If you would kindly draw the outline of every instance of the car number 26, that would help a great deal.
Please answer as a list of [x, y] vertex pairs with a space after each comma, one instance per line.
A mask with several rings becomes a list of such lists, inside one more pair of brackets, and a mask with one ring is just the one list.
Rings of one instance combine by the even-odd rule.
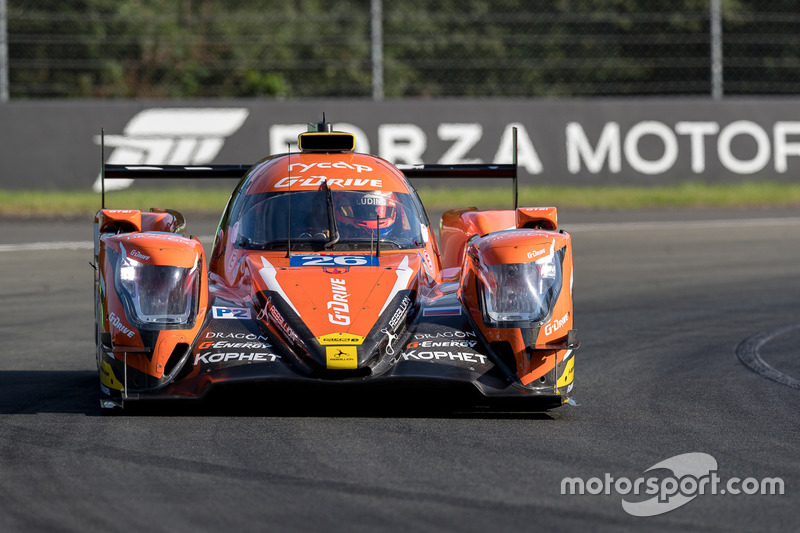
[[378, 258], [374, 256], [348, 255], [313, 255], [299, 256], [293, 255], [290, 260], [290, 266], [307, 266], [330, 267], [374, 266], [378, 265]]

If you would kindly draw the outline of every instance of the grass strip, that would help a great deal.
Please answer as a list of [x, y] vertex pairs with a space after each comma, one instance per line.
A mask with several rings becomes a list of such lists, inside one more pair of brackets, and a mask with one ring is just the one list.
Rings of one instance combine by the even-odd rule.
[[[800, 183], [750, 182], [735, 184], [708, 184], [688, 182], [679, 185], [651, 187], [624, 187], [620, 186], [586, 187], [527, 186], [519, 188], [519, 203], [523, 206], [554, 206], [562, 208], [595, 209], [627, 209], [694, 207], [777, 207], [800, 206]], [[192, 189], [167, 188], [163, 189], [136, 189], [106, 193], [106, 206], [110, 208], [139, 209], [146, 210], [152, 207], [164, 207], [192, 213], [219, 215], [227, 202], [231, 189], [204, 188]], [[92, 192], [74, 191], [22, 191], [0, 190], [0, 216], [15, 217], [54, 216], [90, 216], [100, 208], [100, 195]], [[482, 209], [509, 208], [514, 200], [510, 186], [502, 187], [469, 187], [447, 188], [419, 187], [419, 193], [428, 210], [445, 210], [450, 208], [472, 206]]]

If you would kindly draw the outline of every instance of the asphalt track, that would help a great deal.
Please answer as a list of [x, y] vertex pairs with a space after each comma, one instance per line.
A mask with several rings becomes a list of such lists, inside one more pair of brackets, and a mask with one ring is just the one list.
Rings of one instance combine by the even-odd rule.
[[[414, 392], [358, 396], [272, 394], [242, 398], [220, 397], [197, 408], [161, 408], [112, 417], [99, 410], [93, 347], [89, 221], [0, 220], [0, 531], [532, 531], [536, 530], [793, 531], [800, 529], [800, 456], [798, 449], [800, 398], [800, 211], [693, 211], [623, 213], [562, 212], [562, 226], [573, 234], [575, 261], [575, 315], [582, 342], [576, 365], [575, 406], [542, 413], [495, 409]], [[620, 495], [613, 486], [608, 494], [561, 495], [563, 478], [632, 480], [670, 472], [645, 470], [662, 461], [689, 452], [705, 452], [717, 461], [719, 478], [782, 478], [784, 495], [704, 494], [671, 511], [651, 517], [633, 517], [622, 508], [622, 501], [648, 498]], [[197, 235], [211, 235], [215, 220], [188, 221]]]

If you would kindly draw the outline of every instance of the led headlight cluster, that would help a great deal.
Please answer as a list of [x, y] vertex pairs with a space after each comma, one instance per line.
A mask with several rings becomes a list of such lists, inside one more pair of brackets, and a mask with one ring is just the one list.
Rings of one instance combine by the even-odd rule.
[[539, 322], [544, 320], [549, 314], [560, 292], [562, 281], [561, 253], [555, 252], [534, 262], [503, 264], [480, 264], [479, 272], [483, 287], [482, 296], [486, 318], [493, 323], [526, 321]]
[[120, 254], [115, 272], [115, 284], [117, 291], [124, 303], [130, 320], [134, 324], [143, 329], [166, 329], [193, 326], [197, 310], [200, 286], [200, 265], [198, 259], [193, 267], [188, 268], [166, 265], [151, 265]]

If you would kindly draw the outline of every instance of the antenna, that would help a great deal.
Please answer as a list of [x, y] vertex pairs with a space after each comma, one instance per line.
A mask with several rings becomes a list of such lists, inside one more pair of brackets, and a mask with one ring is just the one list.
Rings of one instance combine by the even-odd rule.
[[104, 186], [105, 176], [105, 168], [104, 145], [104, 128], [101, 128], [101, 209], [105, 209], [105, 190]]
[[377, 221], [376, 228], [376, 257], [380, 257], [380, 222], [381, 218], [379, 213], [376, 209], [376, 217]]
[[288, 193], [288, 210], [287, 233], [287, 253], [286, 257], [290, 259], [291, 247], [291, 178], [289, 169], [291, 168], [291, 146], [287, 141], [287, 150], [288, 154], [287, 167]]
[[512, 161], [514, 168], [513, 182], [514, 192], [514, 209], [516, 210], [518, 207], [518, 183], [517, 179], [518, 171], [517, 164], [518, 166], [518, 131], [517, 127], [512, 127], [512, 148], [513, 152], [512, 157]]

